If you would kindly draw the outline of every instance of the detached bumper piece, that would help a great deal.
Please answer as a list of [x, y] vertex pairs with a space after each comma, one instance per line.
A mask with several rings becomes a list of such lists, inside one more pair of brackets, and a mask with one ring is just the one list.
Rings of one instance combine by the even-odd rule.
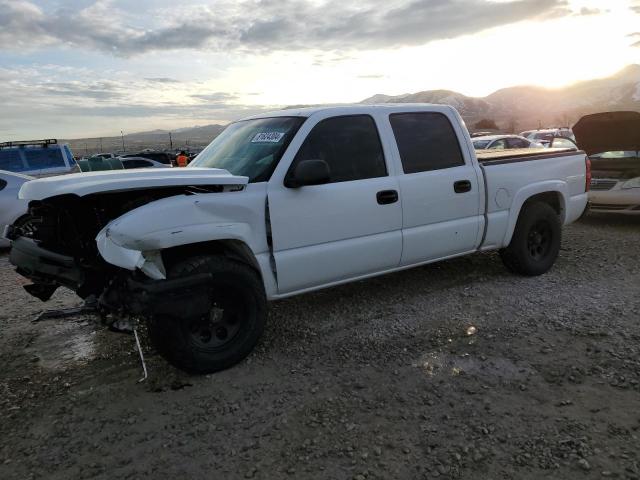
[[131, 314], [144, 316], [157, 315], [163, 315], [181, 318], [192, 318], [208, 315], [212, 306], [210, 292], [211, 274], [205, 273], [177, 279], [141, 281], [128, 279], [127, 284], [128, 289], [127, 296], [127, 303]]
[[75, 290], [83, 283], [84, 277], [83, 273], [76, 264], [74, 258], [47, 250], [41, 247], [33, 240], [23, 237], [19, 237], [13, 240], [9, 258], [10, 263], [17, 267], [18, 273], [32, 280], [35, 284], [24, 287], [28, 293], [44, 301], [48, 300], [59, 285], [65, 285]]

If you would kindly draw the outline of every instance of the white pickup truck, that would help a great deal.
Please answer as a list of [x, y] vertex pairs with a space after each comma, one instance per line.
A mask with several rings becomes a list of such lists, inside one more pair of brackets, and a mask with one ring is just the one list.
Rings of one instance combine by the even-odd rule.
[[583, 152], [528, 149], [477, 154], [460, 115], [448, 105], [397, 105], [331, 107], [280, 111], [233, 122], [187, 168], [94, 172], [30, 181], [21, 188], [20, 196], [30, 201], [31, 222], [28, 233], [9, 227], [4, 235], [13, 241], [10, 259], [20, 273], [34, 282], [25, 289], [45, 301], [59, 285], [73, 289], [81, 298], [96, 297], [105, 322], [146, 321], [153, 344], [172, 364], [191, 372], [212, 372], [229, 367], [244, 358], [257, 343], [265, 323], [268, 301], [480, 251], [498, 250], [509, 271], [536, 276], [550, 270], [559, 252], [562, 226], [575, 221], [585, 209], [590, 181], [589, 162]]

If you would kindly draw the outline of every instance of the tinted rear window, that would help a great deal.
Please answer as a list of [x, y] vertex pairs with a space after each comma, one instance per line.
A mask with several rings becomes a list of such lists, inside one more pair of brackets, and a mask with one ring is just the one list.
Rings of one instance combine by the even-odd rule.
[[440, 113], [430, 112], [407, 113], [391, 114], [390, 120], [401, 157], [404, 173], [413, 173], [447, 168], [464, 165], [464, 162], [457, 137], [450, 122], [446, 116]]

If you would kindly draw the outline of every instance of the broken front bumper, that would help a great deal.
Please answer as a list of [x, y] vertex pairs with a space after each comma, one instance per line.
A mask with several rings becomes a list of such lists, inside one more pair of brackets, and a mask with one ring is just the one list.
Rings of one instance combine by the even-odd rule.
[[33, 296], [43, 301], [48, 300], [53, 294], [58, 286], [62, 285], [77, 291], [84, 282], [84, 273], [77, 265], [74, 258], [47, 250], [39, 246], [34, 240], [23, 237], [11, 238], [12, 242], [9, 260], [16, 267], [19, 274], [33, 281], [33, 284], [24, 286], [25, 290]]
[[73, 257], [68, 256], [49, 251], [41, 247], [33, 240], [23, 237], [18, 237], [12, 241], [12, 247], [10, 253], [9, 260], [17, 269], [18, 273], [35, 281], [39, 281], [47, 283], [53, 282], [67, 286], [75, 290], [84, 282], [84, 275], [81, 269], [77, 265]]

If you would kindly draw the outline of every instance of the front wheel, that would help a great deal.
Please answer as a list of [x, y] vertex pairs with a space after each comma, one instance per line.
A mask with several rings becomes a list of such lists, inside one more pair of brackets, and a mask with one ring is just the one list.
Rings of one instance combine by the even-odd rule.
[[553, 265], [559, 253], [561, 241], [561, 225], [559, 217], [555, 210], [548, 204], [540, 202], [525, 204], [520, 214], [510, 244], [499, 253], [505, 266], [512, 272], [528, 276], [536, 276], [547, 272]]
[[249, 266], [220, 255], [202, 255], [183, 260], [174, 265], [168, 272], [168, 278], [178, 278], [197, 274], [208, 273], [213, 276], [207, 290], [211, 304], [209, 312], [205, 316], [180, 318], [160, 315], [155, 316], [149, 320], [149, 332], [152, 342], [161, 355], [175, 366], [186, 371], [196, 373], [211, 373], [231, 367], [242, 360], [253, 350], [263, 331], [266, 317], [266, 299], [263, 286], [258, 273]]

